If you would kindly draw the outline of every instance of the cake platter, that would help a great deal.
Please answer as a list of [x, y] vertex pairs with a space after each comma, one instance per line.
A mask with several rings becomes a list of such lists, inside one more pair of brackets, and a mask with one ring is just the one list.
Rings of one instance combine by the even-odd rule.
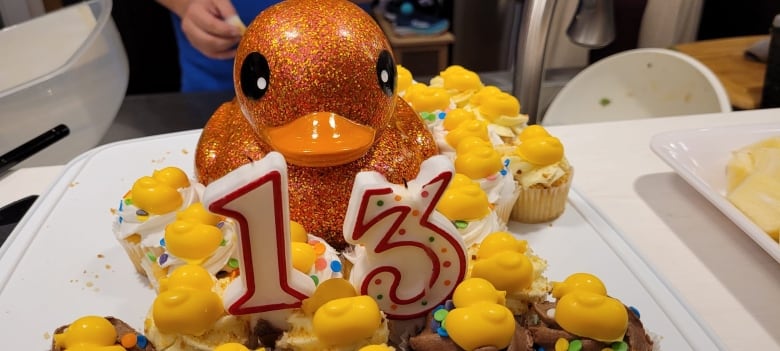
[[[0, 251], [0, 312], [5, 328], [0, 328], [0, 336], [7, 349], [44, 351], [50, 348], [53, 330], [81, 316], [91, 314], [116, 316], [142, 331], [144, 318], [156, 294], [138, 274], [111, 232], [111, 221], [120, 199], [137, 178], [164, 166], [177, 166], [192, 174], [194, 151], [200, 131], [196, 130], [124, 141], [106, 145], [83, 154], [69, 163], [60, 176], [19, 224]], [[527, 240], [535, 252], [548, 261], [547, 277], [557, 282], [575, 272], [588, 272], [598, 275], [606, 284], [609, 294], [638, 309], [645, 327], [652, 333], [661, 336], [661, 350], [716, 350], [725, 348], [670, 287], [636, 252], [623, 236], [578, 193], [575, 180], [564, 215], [550, 223], [528, 225], [512, 222], [508, 228], [519, 237]]]

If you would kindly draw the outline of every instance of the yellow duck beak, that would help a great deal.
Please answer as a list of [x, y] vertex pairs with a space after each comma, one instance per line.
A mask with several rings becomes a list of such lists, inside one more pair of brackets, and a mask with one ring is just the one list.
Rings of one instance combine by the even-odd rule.
[[374, 143], [375, 130], [334, 113], [326, 112], [315, 112], [298, 118], [291, 122], [281, 126], [266, 129], [267, 140], [273, 149], [281, 153], [289, 163], [300, 166], [309, 167], [325, 167], [342, 165], [356, 160], [365, 155]]

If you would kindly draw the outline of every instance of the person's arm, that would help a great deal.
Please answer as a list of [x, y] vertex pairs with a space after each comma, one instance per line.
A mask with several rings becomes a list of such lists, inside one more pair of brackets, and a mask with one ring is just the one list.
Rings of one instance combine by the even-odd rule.
[[236, 11], [230, 0], [156, 0], [162, 5], [167, 8], [181, 19], [181, 29], [193, 47], [202, 52], [207, 57], [223, 59], [234, 57], [235, 53], [235, 45], [240, 39], [240, 32], [239, 28], [226, 22], [226, 19], [236, 16]]

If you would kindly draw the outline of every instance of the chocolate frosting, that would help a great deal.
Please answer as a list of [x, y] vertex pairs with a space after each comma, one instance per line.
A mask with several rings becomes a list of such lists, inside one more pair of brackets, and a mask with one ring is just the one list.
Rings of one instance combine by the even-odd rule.
[[[409, 344], [414, 351], [465, 351], [449, 338], [440, 336], [432, 327], [432, 314], [426, 319], [426, 326], [418, 335], [414, 336], [409, 339]], [[533, 351], [533, 342], [531, 333], [519, 325], [516, 325], [515, 332], [511, 341], [507, 348], [501, 349], [493, 346], [477, 347], [474, 351]]]
[[283, 331], [273, 326], [270, 322], [261, 319], [256, 324], [252, 334], [245, 346], [251, 349], [255, 349], [261, 347], [272, 349], [276, 348], [275, 347], [276, 340], [282, 335]]
[[[611, 345], [588, 338], [577, 336], [562, 329], [547, 313], [551, 309], [555, 308], [555, 303], [549, 302], [535, 303], [531, 305], [531, 313], [522, 320], [522, 329], [525, 329], [532, 337], [534, 344], [549, 349], [554, 350], [555, 343], [560, 337], [570, 341], [578, 339], [582, 342], [582, 351], [599, 351]], [[652, 351], [653, 347], [653, 342], [647, 334], [641, 321], [632, 310], [626, 307], [629, 317], [627, 330], [623, 341], [626, 343], [631, 351]]]

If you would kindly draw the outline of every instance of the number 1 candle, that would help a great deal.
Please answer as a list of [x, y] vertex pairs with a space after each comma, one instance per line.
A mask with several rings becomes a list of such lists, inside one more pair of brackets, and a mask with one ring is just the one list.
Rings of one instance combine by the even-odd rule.
[[289, 228], [288, 187], [287, 166], [282, 154], [271, 152], [262, 159], [242, 166], [208, 185], [204, 194], [203, 204], [212, 212], [233, 218], [238, 223], [239, 231], [238, 239], [240, 276], [229, 285], [223, 297], [225, 308], [231, 314], [236, 315], [271, 311], [299, 307], [303, 299], [311, 295], [314, 290], [314, 282], [305, 274], [292, 268]]
[[465, 247], [455, 227], [441, 214], [434, 209], [454, 173], [453, 165], [446, 156], [435, 156], [423, 162], [417, 178], [401, 185], [388, 182], [381, 174], [372, 171], [359, 173], [354, 183], [344, 225], [345, 241], [355, 245], [355, 260], [349, 279], [360, 293], [375, 298], [382, 309], [391, 319], [409, 319], [424, 315], [449, 297], [457, 284], [464, 278], [467, 264]]

